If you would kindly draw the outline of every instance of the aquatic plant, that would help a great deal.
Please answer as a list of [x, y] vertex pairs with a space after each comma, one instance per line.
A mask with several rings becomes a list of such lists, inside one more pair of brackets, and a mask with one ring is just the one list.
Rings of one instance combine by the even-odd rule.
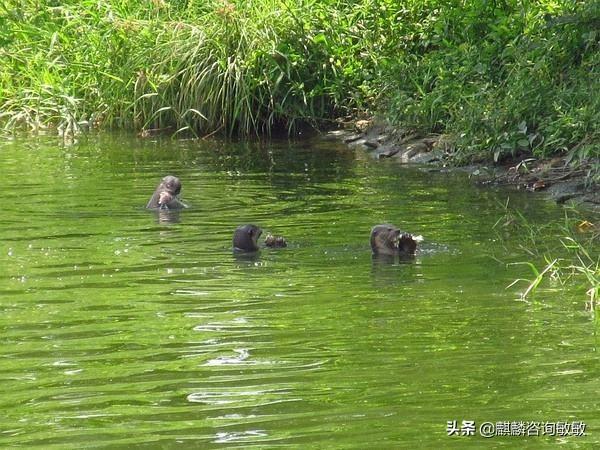
[[[501, 242], [514, 241], [517, 235], [518, 246], [532, 261], [523, 261], [509, 264], [528, 267], [533, 275], [533, 279], [519, 278], [512, 282], [507, 288], [523, 283], [527, 286], [520, 296], [524, 299], [533, 294], [545, 279], [549, 278], [562, 285], [569, 284], [585, 286], [581, 289], [588, 295], [589, 305], [593, 310], [600, 302], [600, 252], [598, 251], [600, 243], [600, 226], [582, 217], [580, 212], [566, 209], [563, 223], [548, 223], [542, 226], [529, 222], [521, 212], [510, 207], [507, 200], [504, 216], [500, 217], [494, 226]], [[560, 236], [557, 240], [550, 243], [540, 238], [548, 233]], [[558, 241], [561, 245], [557, 246]]]

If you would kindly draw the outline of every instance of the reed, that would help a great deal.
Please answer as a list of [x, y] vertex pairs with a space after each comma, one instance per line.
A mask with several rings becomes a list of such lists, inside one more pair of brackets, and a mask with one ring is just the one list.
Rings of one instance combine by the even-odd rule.
[[26, 129], [37, 131], [51, 128], [73, 133], [87, 127], [139, 130], [154, 128], [200, 136], [216, 133], [245, 135], [294, 130], [303, 125], [322, 126], [341, 118], [377, 113], [400, 126], [422, 132], [446, 133], [453, 146], [453, 158], [459, 162], [477, 159], [500, 160], [524, 153], [542, 156], [566, 152], [574, 163], [587, 163], [592, 169], [589, 180], [598, 182], [597, 143], [600, 136], [600, 98], [589, 94], [600, 90], [600, 39], [598, 33], [600, 0], [505, 1], [411, 0], [400, 4], [391, 0], [302, 0], [294, 3], [288, 0], [149, 0], [54, 1], [6, 0], [0, 6], [0, 122], [6, 130]]
[[[534, 278], [518, 278], [506, 288], [525, 283], [526, 289], [519, 295], [524, 299], [534, 294], [540, 285], [549, 278], [562, 285], [579, 286], [588, 298], [588, 304], [592, 309], [599, 305], [600, 297], [600, 225], [586, 220], [582, 213], [575, 210], [565, 210], [563, 223], [548, 223], [542, 226], [529, 222], [521, 212], [509, 206], [508, 202], [504, 205], [505, 213], [498, 220], [494, 226], [500, 242], [504, 242], [507, 247], [517, 242], [517, 248], [530, 260], [509, 264], [528, 267]], [[547, 240], [547, 235], [559, 236], [555, 239]]]
[[360, 18], [369, 2], [356, 9], [350, 4], [265, 0], [249, 2], [211, 2], [198, 6], [192, 1], [178, 7], [162, 1], [149, 2], [83, 1], [55, 6], [48, 0], [33, 4], [11, 0], [4, 6], [8, 25], [1, 38], [6, 44], [0, 68], [0, 79], [2, 90], [0, 119], [7, 130], [22, 127], [36, 131], [50, 126], [76, 130], [82, 126], [134, 129], [169, 128], [178, 133], [188, 132], [197, 136], [218, 131], [242, 135], [268, 133], [274, 129], [292, 130], [300, 123], [317, 124], [348, 113], [359, 106], [360, 97], [354, 94], [367, 66], [376, 64], [375, 57], [362, 63], [360, 51], [367, 51], [372, 42], [348, 36], [349, 30]]

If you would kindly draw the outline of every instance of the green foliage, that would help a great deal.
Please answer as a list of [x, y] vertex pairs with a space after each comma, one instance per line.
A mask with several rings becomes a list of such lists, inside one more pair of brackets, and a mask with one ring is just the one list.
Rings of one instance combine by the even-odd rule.
[[23, 125], [32, 130], [51, 125], [72, 129], [86, 123], [119, 128], [168, 128], [200, 135], [217, 131], [244, 134], [269, 132], [274, 128], [292, 129], [299, 123], [317, 123], [368, 108], [376, 94], [375, 84], [380, 77], [380, 58], [375, 52], [384, 36], [390, 36], [393, 23], [386, 12], [391, 2], [293, 2], [276, 0], [243, 2], [213, 1], [143, 2], [110, 0], [56, 3], [48, 0], [33, 3], [12, 0], [6, 6], [1, 19], [8, 26], [0, 32], [0, 39], [6, 43], [3, 54], [7, 56], [0, 65], [2, 117], [7, 128]]
[[8, 25], [0, 31], [6, 44], [2, 50], [3, 56], [0, 68], [0, 80], [2, 112], [6, 127], [25, 126], [35, 130], [52, 124], [67, 129], [77, 128], [83, 121], [105, 122], [110, 125], [128, 108], [130, 75], [135, 72], [131, 55], [143, 48], [150, 48], [148, 25], [140, 27], [138, 22], [130, 22], [119, 19], [111, 4], [104, 2], [64, 2], [32, 2], [9, 1], [4, 7], [3, 20]]
[[594, 161], [598, 155], [600, 103], [600, 80], [600, 1], [546, 0], [531, 1], [503, 0], [408, 0], [400, 3], [390, 0], [328, 1], [250, 0], [151, 0], [56, 1], [8, 0], [0, 6], [0, 120], [8, 130], [22, 126], [33, 130], [53, 125], [69, 132], [86, 125], [135, 129], [166, 128], [199, 136], [215, 132], [244, 135], [291, 129], [306, 123], [317, 125], [337, 118], [377, 110], [394, 122], [422, 131], [448, 134], [456, 146], [455, 158], [460, 161], [482, 158], [499, 160], [527, 152], [539, 156], [569, 152], [573, 161]]
[[482, 0], [470, 3], [461, 10], [452, 7], [424, 32], [428, 42], [438, 43], [420, 54], [413, 52], [407, 58], [397, 60], [396, 76], [389, 83], [397, 88], [387, 107], [393, 120], [427, 132], [444, 132], [453, 136], [458, 160], [468, 160], [491, 154], [495, 161], [523, 153], [545, 156], [556, 153], [565, 153], [586, 143], [599, 142], [600, 97], [592, 94], [600, 90], [600, 2], [564, 2], [556, 1], [518, 2], [514, 1], [494, 2]]

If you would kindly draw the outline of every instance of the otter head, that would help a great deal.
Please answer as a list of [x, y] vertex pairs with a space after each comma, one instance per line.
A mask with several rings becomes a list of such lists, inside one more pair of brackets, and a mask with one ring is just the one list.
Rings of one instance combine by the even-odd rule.
[[247, 225], [242, 225], [237, 228], [234, 233], [233, 242], [234, 249], [236, 250], [248, 252], [254, 252], [259, 249], [257, 241], [262, 233], [262, 229], [255, 225], [249, 224], [245, 224]]
[[268, 234], [265, 239], [265, 244], [267, 247], [276, 248], [282, 248], [287, 247], [287, 243], [284, 237], [282, 236], [275, 236], [271, 234]]
[[187, 207], [177, 199], [177, 195], [181, 192], [181, 181], [176, 176], [165, 176], [155, 190], [145, 208], [152, 209], [179, 209]]
[[166, 191], [174, 196], [178, 195], [181, 190], [181, 183], [178, 177], [172, 176], [166, 176], [162, 179], [161, 183], [157, 189], [165, 190]]
[[374, 254], [389, 255], [414, 255], [416, 251], [417, 243], [411, 234], [402, 232], [392, 224], [383, 224], [372, 227], [370, 241], [372, 250]]

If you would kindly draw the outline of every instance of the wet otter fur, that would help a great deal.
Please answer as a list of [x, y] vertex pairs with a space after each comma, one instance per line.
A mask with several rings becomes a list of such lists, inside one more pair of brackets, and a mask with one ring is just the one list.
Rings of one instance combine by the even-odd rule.
[[181, 181], [177, 177], [168, 175], [170, 176], [165, 176], [155, 190], [152, 196], [145, 207], [148, 209], [165, 209], [169, 210], [186, 208], [187, 206], [182, 202], [177, 197], [181, 191]]
[[233, 238], [234, 251], [251, 252], [255, 252], [259, 250], [258, 243], [257, 244], [258, 239], [262, 233], [262, 229], [255, 225], [248, 224], [239, 226], [235, 231]]
[[416, 253], [417, 243], [422, 240], [422, 236], [414, 236], [409, 233], [400, 231], [398, 228], [390, 224], [383, 224], [372, 227], [370, 241], [373, 254], [378, 255], [396, 255], [411, 256]]
[[284, 237], [282, 236], [275, 236], [271, 234], [268, 234], [265, 239], [265, 244], [267, 247], [276, 248], [282, 248], [287, 247], [287, 243]]

